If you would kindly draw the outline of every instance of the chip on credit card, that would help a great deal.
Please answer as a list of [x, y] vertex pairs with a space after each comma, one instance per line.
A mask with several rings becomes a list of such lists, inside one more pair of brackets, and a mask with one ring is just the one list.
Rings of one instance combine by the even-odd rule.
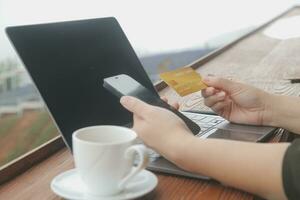
[[185, 96], [187, 95], [201, 90], [207, 88], [207, 86], [202, 80], [202, 78], [200, 74], [190, 67], [184, 67], [186, 68], [182, 68], [162, 73], [159, 75], [161, 79], [165, 82], [172, 88], [181, 96]]

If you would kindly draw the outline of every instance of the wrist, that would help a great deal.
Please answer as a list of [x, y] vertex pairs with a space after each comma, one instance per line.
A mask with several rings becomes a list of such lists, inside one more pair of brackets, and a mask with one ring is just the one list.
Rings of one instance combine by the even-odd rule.
[[288, 122], [290, 121], [299, 120], [300, 114], [300, 110], [299, 108], [300, 106], [298, 97], [287, 96], [281, 95], [270, 94], [266, 110], [266, 121], [265, 125], [266, 125], [285, 128], [289, 128], [287, 124], [286, 126], [287, 120]]
[[279, 127], [284, 128], [295, 133], [300, 133], [299, 120], [300, 122], [300, 101], [299, 97], [290, 96], [278, 95], [273, 95], [272, 106], [272, 119], [270, 125], [271, 126]]
[[265, 93], [265, 105], [263, 115], [262, 125], [269, 126], [278, 126], [276, 116], [277, 116], [275, 108], [279, 106], [278, 104], [278, 100], [279, 96], [273, 94], [267, 93]]
[[180, 166], [181, 164], [185, 162], [184, 159], [187, 148], [189, 148], [191, 141], [195, 139], [195, 135], [194, 137], [190, 132], [181, 130], [176, 133], [174, 133], [174, 137], [168, 142], [168, 146], [165, 148], [168, 148], [166, 152], [169, 152], [165, 155], [167, 158], [167, 159]]

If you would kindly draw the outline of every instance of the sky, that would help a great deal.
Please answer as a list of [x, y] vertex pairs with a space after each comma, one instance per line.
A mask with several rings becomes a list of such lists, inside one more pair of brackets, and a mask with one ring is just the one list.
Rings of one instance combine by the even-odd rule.
[[252, 26], [256, 26], [277, 15], [296, 3], [300, 2], [295, 0], [228, 0], [224, 1], [216, 0], [187, 0], [183, 1], [169, 0], [126, 0], [106, 0], [108, 1], [100, 0], [0, 0], [0, 60], [7, 57], [15, 56], [15, 52], [8, 41], [4, 31], [5, 27], [17, 25], [71, 20], [93, 18], [112, 16], [116, 17], [124, 30], [134, 48], [139, 56], [156, 54], [164, 52], [176, 51], [182, 49], [193, 49], [203, 45], [205, 42], [222, 34], [238, 30]]

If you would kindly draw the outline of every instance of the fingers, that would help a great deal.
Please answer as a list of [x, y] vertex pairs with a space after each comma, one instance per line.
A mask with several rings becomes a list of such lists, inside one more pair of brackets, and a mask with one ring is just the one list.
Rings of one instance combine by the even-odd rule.
[[229, 93], [233, 93], [241, 89], [240, 83], [235, 82], [230, 80], [218, 77], [212, 76], [207, 76], [206, 78], [205, 76], [203, 80], [208, 86], [220, 89], [225, 91]]
[[218, 102], [217, 103], [211, 106], [211, 109], [215, 112], [217, 113], [224, 109], [225, 107], [229, 106], [231, 102], [229, 100], [226, 100]]
[[207, 87], [207, 88], [201, 91], [202, 96], [205, 98], [206, 98], [210, 96], [215, 94], [216, 93], [216, 89], [212, 87]]
[[167, 98], [163, 96], [163, 97], [160, 98], [167, 103], [168, 103], [168, 99]]
[[[181, 107], [180, 106], [178, 102], [177, 102], [170, 104], [170, 105], [177, 110]], [[168, 103], [168, 99], [167, 98], [163, 96], [163, 97], [160, 98], [167, 103]]]
[[226, 93], [223, 91], [220, 92], [215, 94], [208, 97], [204, 99], [204, 104], [209, 107], [211, 107], [216, 104], [216, 103], [224, 100], [226, 96]]
[[150, 105], [134, 97], [128, 96], [123, 96], [120, 100], [120, 102], [123, 106], [124, 107], [128, 110], [133, 113], [137, 116], [142, 117], [143, 115], [147, 115], [147, 113], [149, 113], [153, 110], [153, 106]]
[[179, 110], [180, 106], [178, 102], [175, 102], [175, 103], [170, 106], [172, 106], [177, 110]]

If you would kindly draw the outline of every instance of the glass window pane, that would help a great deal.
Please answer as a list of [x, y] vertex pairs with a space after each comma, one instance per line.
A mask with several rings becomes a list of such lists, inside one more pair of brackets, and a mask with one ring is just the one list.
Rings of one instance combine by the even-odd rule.
[[31, 0], [22, 1], [16, 0], [0, 0], [0, 135], [0, 166], [29, 151], [59, 134], [53, 123], [25, 69], [8, 40], [4, 30], [8, 26], [93, 18], [112, 16], [117, 18], [153, 83], [159, 81], [158, 74], [162, 71], [174, 69], [188, 64], [250, 31], [262, 23], [278, 14], [293, 4], [294, 0], [282, 0], [274, 1], [268, 0], [236, 1], [232, 0], [224, 1], [215, 0], [199, 1], [175, 1], [171, 0], [161, 1], [134, 0], [126, 1], [81, 0], [77, 1], [69, 0], [47, 0], [43, 1]]
[[7, 57], [0, 61], [0, 108], [0, 144], [1, 148], [0, 155], [0, 166], [7, 163], [29, 151], [58, 135], [58, 132], [49, 115], [44, 106], [44, 104], [25, 70], [21, 65], [20, 61], [15, 57]]

